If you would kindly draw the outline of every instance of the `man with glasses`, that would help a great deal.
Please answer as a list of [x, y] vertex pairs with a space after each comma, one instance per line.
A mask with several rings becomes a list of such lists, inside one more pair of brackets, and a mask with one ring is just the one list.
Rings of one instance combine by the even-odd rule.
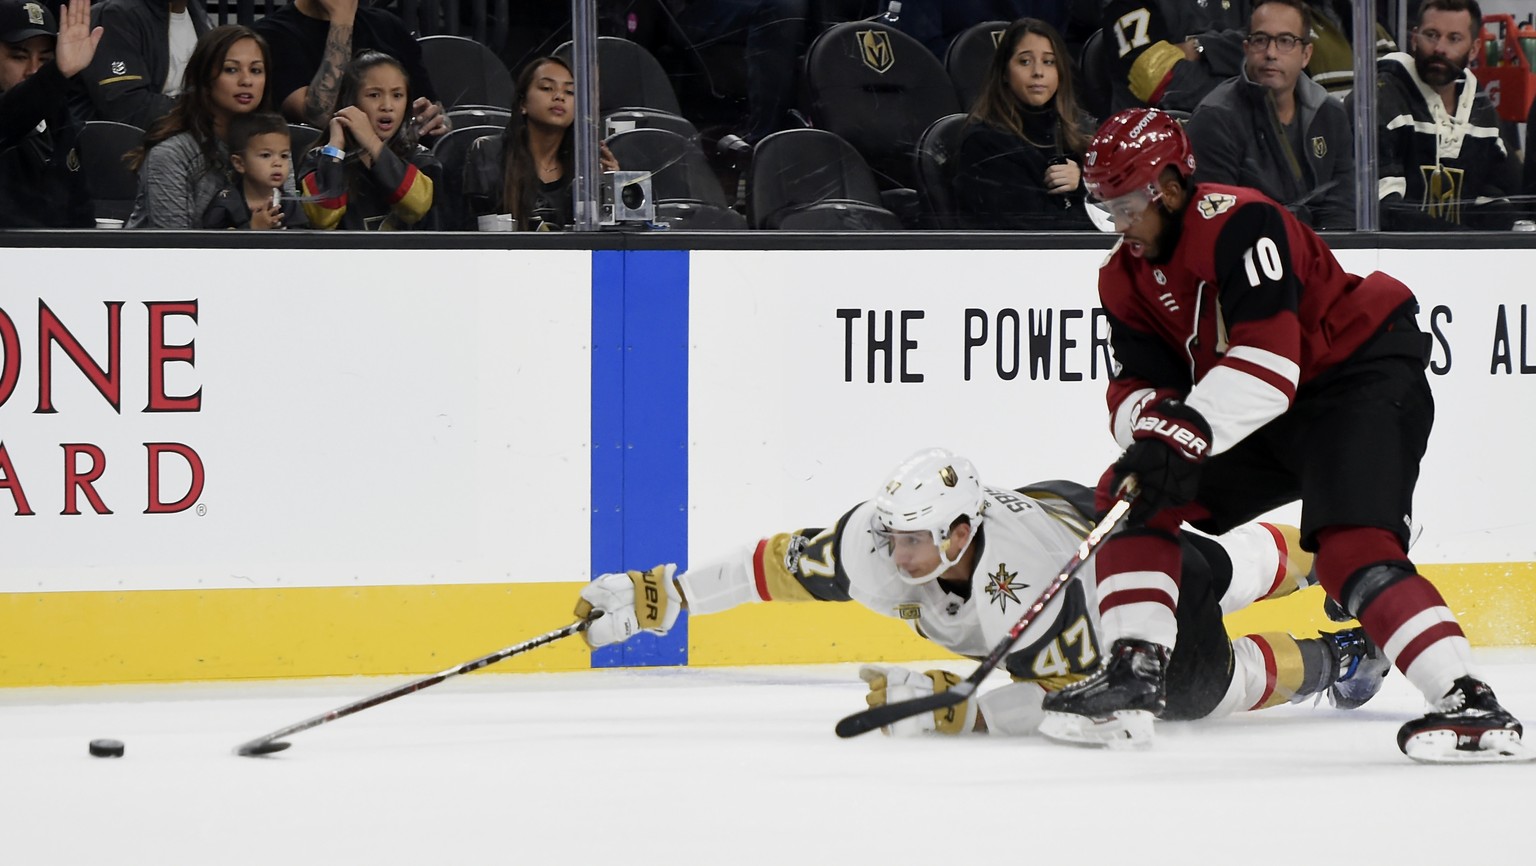
[[1215, 534], [1298, 499], [1302, 505], [1300, 547], [1313, 553], [1317, 580], [1430, 702], [1431, 712], [1400, 727], [1397, 743], [1407, 756], [1425, 762], [1527, 761], [1520, 722], [1501, 707], [1472, 664], [1470, 645], [1444, 599], [1407, 557], [1413, 493], [1433, 422], [1434, 404], [1425, 373], [1430, 340], [1415, 324], [1417, 301], [1407, 285], [1381, 272], [1359, 277], [1345, 272], [1320, 237], [1276, 203], [1248, 188], [1191, 182], [1197, 163], [1181, 124], [1159, 110], [1131, 109], [1112, 117], [1100, 128], [1084, 157], [1084, 184], [1108, 209], [1124, 239], [1100, 270], [1099, 291], [1117, 364], [1107, 391], [1113, 434], [1125, 450], [1100, 480], [1096, 506], [1102, 513], [1119, 495], [1133, 496], [1127, 524], [1097, 552], [1098, 605], [1108, 664], [1089, 678], [1045, 697], [1043, 731], [1090, 733], [1130, 712], [1156, 716], [1165, 710], [1170, 651], [1179, 638], [1183, 522]]
[[1246, 61], [1242, 74], [1219, 85], [1198, 106], [1186, 129], [1198, 159], [1195, 181], [1252, 187], [1274, 199], [1315, 229], [1351, 230], [1355, 225], [1352, 129], [1342, 104], [1302, 73], [1312, 56], [1310, 8], [1301, 0], [1260, 0], [1251, 14], [1249, 34], [1245, 37]]
[[1507, 197], [1519, 190], [1519, 166], [1500, 137], [1499, 118], [1488, 97], [1478, 94], [1477, 80], [1467, 66], [1479, 43], [1482, 17], [1477, 0], [1423, 0], [1410, 39], [1410, 52], [1389, 54], [1379, 61], [1377, 110], [1379, 185], [1383, 227], [1390, 230], [1510, 229], [1517, 213]]

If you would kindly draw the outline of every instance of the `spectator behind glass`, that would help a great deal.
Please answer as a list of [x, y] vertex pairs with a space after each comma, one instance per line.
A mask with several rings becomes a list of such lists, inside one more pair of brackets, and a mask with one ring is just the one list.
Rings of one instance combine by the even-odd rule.
[[1093, 228], [1084, 208], [1080, 165], [1093, 122], [1080, 112], [1074, 92], [1070, 60], [1060, 34], [1046, 22], [1027, 18], [1014, 22], [1003, 34], [976, 103], [965, 126], [954, 164], [954, 191], [962, 225], [977, 229], [1065, 230]]
[[1377, 85], [1378, 169], [1382, 227], [1388, 230], [1510, 229], [1517, 212], [1506, 197], [1519, 188], [1519, 166], [1501, 138], [1499, 116], [1487, 97], [1478, 93], [1477, 79], [1467, 67], [1481, 28], [1481, 11], [1476, 0], [1424, 0], [1410, 38], [1410, 53], [1391, 53], [1378, 61]]
[[46, 6], [32, 0], [0, 0], [0, 227], [93, 227], [93, 209], [74, 148], [78, 129], [69, 117], [65, 100], [71, 78], [85, 68], [102, 37], [101, 28], [90, 28], [90, 0], [79, 0], [62, 8], [62, 29]]
[[[515, 83], [517, 104], [502, 136], [485, 136], [472, 144], [464, 169], [464, 195], [472, 215], [511, 214], [517, 230], [560, 230], [573, 222], [572, 180], [574, 176], [574, 77], [568, 65], [557, 57], [541, 57], [524, 66]], [[605, 143], [599, 147], [602, 171], [618, 171], [619, 165]]]
[[94, 20], [106, 30], [99, 50], [83, 78], [88, 101], [89, 117], [125, 123], [147, 129], [170, 112], [181, 89], [185, 68], [198, 41], [212, 26], [201, 4], [179, 0], [108, 0], [97, 7]]
[[228, 142], [233, 183], [220, 190], [203, 217], [203, 229], [274, 229], [307, 227], [307, 219], [289, 184], [292, 172], [291, 134], [287, 121], [276, 112], [255, 112], [233, 118], [229, 125]]
[[270, 110], [266, 81], [269, 58], [265, 41], [251, 29], [237, 24], [212, 29], [199, 40], [183, 76], [182, 94], [169, 114], [147, 131], [143, 147], [133, 153], [130, 164], [139, 174], [138, 192], [126, 228], [200, 228], [203, 215], [218, 191], [228, 183], [229, 152], [225, 142], [230, 119], [238, 115]]
[[420, 48], [414, 37], [392, 12], [360, 5], [358, 0], [296, 0], [257, 21], [255, 28], [270, 41], [275, 64], [272, 99], [289, 119], [324, 129], [331, 120], [338, 100], [343, 71], [356, 54], [368, 49], [392, 56], [412, 81], [416, 97], [412, 107], [419, 137], [436, 136], [449, 130], [449, 123], [420, 59]]
[[1198, 157], [1194, 181], [1256, 188], [1281, 204], [1314, 229], [1352, 230], [1355, 225], [1352, 125], [1340, 101], [1302, 73], [1313, 51], [1306, 35], [1312, 31], [1309, 8], [1300, 0], [1260, 0], [1251, 14], [1250, 34], [1246, 40], [1247, 62], [1242, 74], [1219, 85], [1199, 104], [1185, 129]]
[[429, 151], [418, 144], [411, 124], [409, 78], [399, 60], [379, 51], [365, 51], [345, 66], [336, 103], [340, 106], [329, 122], [329, 139], [306, 155], [302, 186], [306, 199], [304, 207], [311, 225], [319, 229], [374, 230], [437, 229], [433, 211], [434, 191], [440, 182], [441, 166]]
[[1244, 59], [1240, 29], [1247, 24], [1248, 2], [1192, 2], [1188, 0], [1112, 0], [1100, 12], [1112, 86], [1111, 111], [1143, 106], [1190, 112], [1218, 83], [1240, 73]]
[[989, 21], [1013, 21], [1027, 17], [1043, 20], [1059, 31], [1065, 31], [1072, 0], [903, 0], [896, 27], [923, 43], [938, 59], [943, 60], [953, 39], [972, 26]]
[[[1352, 4], [1344, 0], [1310, 0], [1307, 4], [1312, 14], [1312, 56], [1306, 67], [1307, 75], [1334, 96], [1343, 99], [1352, 89], [1354, 76], [1352, 36], [1353, 26]], [[1375, 26], [1375, 52], [1378, 58], [1398, 50], [1390, 32], [1378, 22]]]

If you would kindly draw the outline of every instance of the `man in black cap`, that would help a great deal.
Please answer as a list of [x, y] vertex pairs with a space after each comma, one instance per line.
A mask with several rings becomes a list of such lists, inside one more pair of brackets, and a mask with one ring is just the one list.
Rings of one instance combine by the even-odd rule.
[[78, 129], [71, 120], [65, 103], [70, 79], [89, 65], [103, 30], [90, 28], [90, 0], [78, 0], [62, 7], [63, 29], [58, 26], [52, 13], [39, 0], [0, 0], [0, 227], [93, 227], [93, 209], [74, 147]]

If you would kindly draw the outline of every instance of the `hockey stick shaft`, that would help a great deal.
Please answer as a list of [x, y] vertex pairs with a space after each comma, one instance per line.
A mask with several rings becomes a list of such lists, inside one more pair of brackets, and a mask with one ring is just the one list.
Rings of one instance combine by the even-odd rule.
[[575, 622], [561, 628], [434, 674], [414, 680], [397, 687], [345, 705], [285, 727], [242, 744], [235, 749], [236, 754], [243, 756], [261, 755], [287, 747], [285, 743], [273, 748], [282, 738], [319, 726], [435, 685], [449, 678], [481, 669], [510, 657], [584, 631], [592, 619]]
[[1081, 542], [1074, 555], [1014, 624], [969, 677], [947, 690], [909, 700], [879, 705], [848, 716], [838, 722], [835, 731], [839, 737], [850, 738], [913, 716], [958, 704], [970, 697], [985, 678], [1003, 662], [1017, 640], [1041, 612], [1079, 571], [1106, 536], [1116, 527], [1129, 511], [1134, 493], [1124, 493], [1100, 522]]

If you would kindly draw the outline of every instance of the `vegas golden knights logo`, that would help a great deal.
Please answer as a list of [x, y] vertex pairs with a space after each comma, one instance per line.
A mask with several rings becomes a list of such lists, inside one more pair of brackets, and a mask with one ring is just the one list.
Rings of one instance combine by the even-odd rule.
[[1312, 148], [1314, 156], [1319, 159], [1323, 158], [1327, 153], [1327, 143], [1325, 138], [1321, 136], [1312, 138]]
[[859, 41], [862, 59], [865, 65], [882, 75], [894, 66], [894, 54], [889, 32], [881, 30], [866, 30], [856, 32]]
[[958, 482], [958, 475], [952, 466], [946, 466], [940, 470], [939, 475], [941, 481], [947, 487], [955, 487]]
[[1440, 165], [1421, 165], [1424, 185], [1424, 199], [1422, 206], [1427, 214], [1457, 224], [1461, 224], [1461, 214], [1460, 207], [1464, 184], [1464, 169]]
[[1001, 44], [1002, 37], [1006, 31], [1004, 30], [993, 30], [989, 32], [995, 49]]
[[39, 4], [30, 2], [23, 5], [23, 8], [28, 17], [28, 23], [33, 26], [40, 26], [44, 25], [44, 10]]

